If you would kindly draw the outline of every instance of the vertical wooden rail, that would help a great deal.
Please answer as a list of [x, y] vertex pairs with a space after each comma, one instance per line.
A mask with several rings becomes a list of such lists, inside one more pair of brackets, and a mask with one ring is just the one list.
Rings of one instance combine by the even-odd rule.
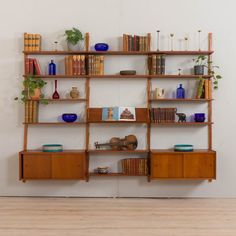
[[[208, 103], [208, 123], [209, 121], [208, 128], [208, 149], [211, 150], [212, 150], [212, 117], [212, 101], [211, 99]], [[212, 54], [208, 55], [208, 75], [211, 75], [212, 65]], [[212, 51], [212, 33], [209, 33], [208, 36], [208, 51]], [[208, 82], [209, 86], [209, 98], [212, 99], [212, 78], [210, 78]]]
[[[24, 137], [23, 146], [23, 150], [25, 151], [27, 150], [28, 138], [28, 124], [24, 124]], [[26, 70], [25, 66], [26, 60], [28, 56], [24, 53], [24, 74], [26, 74]], [[26, 104], [23, 105], [25, 106], [24, 113], [24, 119], [25, 121], [25, 117], [26, 113], [25, 115], [26, 108]], [[26, 77], [22, 78], [25, 79], [25, 78]]]
[[150, 155], [151, 157], [150, 153], [150, 149], [151, 143], [150, 144], [151, 134], [151, 121], [150, 114], [151, 102], [150, 98], [151, 100], [151, 78], [147, 78], [147, 103], [148, 115], [147, 132], [147, 147], [148, 153], [147, 155], [149, 166], [148, 180], [150, 183], [150, 166], [151, 168], [150, 162], [151, 164]]
[[86, 102], [85, 106], [86, 116], [86, 129], [85, 133], [86, 141], [86, 181], [89, 181], [89, 151], [88, 153], [89, 147], [89, 134], [90, 136], [89, 130], [90, 126], [88, 120], [89, 122], [89, 112], [88, 112], [90, 101], [90, 77], [89, 77], [87, 78], [86, 79], [85, 85], [86, 97]]

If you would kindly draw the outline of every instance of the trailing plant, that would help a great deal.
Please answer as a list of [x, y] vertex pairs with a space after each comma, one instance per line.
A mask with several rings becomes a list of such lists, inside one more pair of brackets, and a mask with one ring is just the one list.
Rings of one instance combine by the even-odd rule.
[[[207, 56], [203, 55], [200, 55], [196, 58], [192, 60], [194, 61], [196, 66], [203, 66], [208, 69], [208, 73], [213, 79], [213, 87], [214, 89], [218, 89], [218, 80], [222, 79], [222, 76], [216, 73], [215, 70], [215, 69], [219, 69], [219, 66], [213, 64], [213, 62], [207, 60]], [[200, 78], [198, 79], [203, 80], [203, 77], [201, 76], [198, 77]]]
[[[27, 100], [31, 99], [31, 97], [35, 95], [35, 89], [39, 89], [41, 90], [47, 83], [43, 80], [40, 78], [35, 78], [34, 76], [30, 75], [28, 77], [27, 76], [23, 82], [23, 86], [24, 88], [21, 93], [21, 97], [20, 98], [22, 102], [26, 102]], [[40, 103], [44, 104], [48, 104], [48, 103], [47, 99], [43, 98], [45, 97], [43, 93], [41, 91], [40, 96], [39, 100], [40, 98]], [[18, 100], [19, 98], [20, 97], [16, 97], [15, 100]]]
[[73, 27], [71, 30], [66, 30], [65, 33], [66, 38], [67, 42], [69, 42], [74, 45], [75, 45], [80, 41], [84, 39], [82, 34], [80, 30], [78, 29]]

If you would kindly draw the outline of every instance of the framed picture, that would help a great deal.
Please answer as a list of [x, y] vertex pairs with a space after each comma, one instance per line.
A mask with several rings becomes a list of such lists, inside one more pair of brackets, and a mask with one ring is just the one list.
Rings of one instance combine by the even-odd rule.
[[134, 121], [136, 120], [135, 107], [119, 107], [119, 120], [122, 121]]
[[102, 120], [105, 121], [118, 121], [119, 117], [118, 111], [119, 113], [119, 108], [117, 107], [105, 107], [103, 108], [102, 109]]

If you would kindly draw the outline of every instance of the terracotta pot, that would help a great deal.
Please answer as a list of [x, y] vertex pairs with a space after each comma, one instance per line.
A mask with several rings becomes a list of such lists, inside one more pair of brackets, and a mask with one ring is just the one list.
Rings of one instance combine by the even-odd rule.
[[31, 96], [31, 99], [36, 100], [40, 99], [41, 91], [39, 88], [36, 88], [34, 91], [34, 95]]

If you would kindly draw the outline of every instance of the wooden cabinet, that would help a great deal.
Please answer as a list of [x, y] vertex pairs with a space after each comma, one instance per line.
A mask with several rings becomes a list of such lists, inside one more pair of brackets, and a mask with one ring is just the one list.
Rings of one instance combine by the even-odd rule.
[[52, 178], [55, 179], [83, 179], [85, 174], [84, 172], [85, 168], [85, 159], [84, 155], [78, 154], [73, 154], [57, 155], [55, 153], [52, 157]]
[[183, 164], [184, 168], [183, 167], [184, 172], [183, 174], [185, 178], [214, 178], [215, 180], [215, 169], [216, 165], [215, 160], [215, 154], [213, 153], [203, 153], [205, 154], [199, 153], [194, 153], [190, 154], [184, 154]]
[[24, 180], [33, 179], [86, 179], [86, 157], [85, 152], [78, 152], [68, 153], [70, 152], [54, 153], [32, 152], [20, 152], [20, 179]]
[[155, 152], [151, 152], [151, 179], [210, 179], [216, 179], [216, 153], [213, 151], [199, 151], [197, 150], [193, 152], [183, 153], [185, 152], [164, 151], [159, 151]]
[[182, 177], [183, 170], [182, 161], [182, 155], [173, 155], [163, 154], [155, 155], [155, 153], [152, 157], [151, 161], [152, 171], [152, 177], [157, 178], [178, 178]]
[[51, 156], [49, 155], [39, 155], [41, 154], [36, 155], [30, 154], [25, 154], [23, 158], [23, 175], [25, 179], [50, 179], [51, 177]]

